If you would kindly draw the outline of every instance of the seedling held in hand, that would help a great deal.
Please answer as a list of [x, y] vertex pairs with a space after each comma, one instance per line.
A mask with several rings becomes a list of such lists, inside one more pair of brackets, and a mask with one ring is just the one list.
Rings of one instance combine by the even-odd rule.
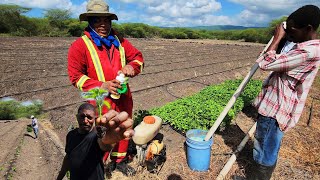
[[111, 106], [108, 101], [103, 100], [109, 95], [109, 92], [106, 90], [98, 88], [95, 88], [88, 91], [89, 92], [84, 92], [82, 93], [82, 97], [89, 100], [95, 100], [98, 109], [99, 117], [100, 119], [102, 116], [102, 109], [104, 105], [109, 109], [111, 108]]

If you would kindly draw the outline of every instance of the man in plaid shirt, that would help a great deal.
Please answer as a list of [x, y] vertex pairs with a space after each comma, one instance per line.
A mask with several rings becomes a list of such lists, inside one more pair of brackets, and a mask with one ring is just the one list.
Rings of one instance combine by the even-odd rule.
[[[300, 117], [309, 91], [320, 65], [320, 41], [317, 37], [316, 32], [320, 22], [320, 10], [317, 6], [309, 5], [305, 5], [294, 12], [286, 19], [287, 29], [283, 28], [282, 24], [278, 25], [275, 32], [273, 41], [264, 55], [257, 60], [261, 69], [268, 71], [272, 71], [270, 75], [263, 84], [262, 90], [254, 102], [254, 105], [258, 111], [257, 127], [255, 135], [253, 154], [253, 158], [255, 162], [254, 173], [250, 179], [270, 179], [277, 162], [278, 154], [284, 132], [295, 126]], [[280, 41], [285, 37], [297, 44], [289, 51], [282, 54], [276, 54]]]

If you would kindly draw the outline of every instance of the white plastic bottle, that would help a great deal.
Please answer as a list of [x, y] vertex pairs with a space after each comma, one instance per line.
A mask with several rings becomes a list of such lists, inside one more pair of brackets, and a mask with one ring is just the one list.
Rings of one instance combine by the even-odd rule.
[[121, 89], [117, 89], [118, 93], [118, 95], [113, 94], [109, 95], [112, 97], [111, 98], [115, 99], [119, 99], [121, 95], [122, 94], [127, 92], [126, 78], [124, 74], [123, 73], [119, 73], [117, 77], [116, 76], [116, 80], [117, 80], [121, 83], [119, 84], [123, 87]]

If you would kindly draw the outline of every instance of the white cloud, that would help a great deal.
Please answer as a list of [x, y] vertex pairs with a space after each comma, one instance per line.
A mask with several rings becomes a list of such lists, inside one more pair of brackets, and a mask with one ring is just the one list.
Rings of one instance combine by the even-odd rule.
[[61, 9], [70, 10], [72, 14], [72, 16], [76, 18], [82, 13], [86, 11], [86, 7], [87, 1], [85, 1], [81, 4], [79, 5], [73, 4], [71, 0], [3, 0], [0, 4], [15, 4], [24, 7], [33, 8], [37, 8], [45, 10], [50, 9], [57, 9], [55, 8]]
[[115, 4], [124, 3], [128, 3], [135, 6], [133, 10], [131, 18], [127, 15], [124, 19], [121, 15], [126, 13], [122, 13], [122, 9], [118, 10], [120, 22], [125, 21], [137, 21], [160, 26], [192, 26], [205, 25], [203, 26], [222, 24], [231, 25], [254, 26], [267, 26], [270, 21], [277, 18], [288, 15], [299, 7], [306, 4], [314, 4], [320, 6], [320, 1], [310, 0], [232, 0], [228, 0], [241, 6], [245, 9], [233, 16], [217, 15], [218, 11], [223, 13], [224, 7], [222, 7], [221, 3], [216, 0], [174, 0], [176, 1], [168, 0], [157, 1], [155, 0], [110, 0]]
[[[217, 11], [221, 10], [221, 4], [215, 0], [191, 0], [187, 1], [183, 0], [174, 0], [176, 1], [168, 0], [157, 1], [155, 0], [120, 0], [116, 1], [114, 0], [114, 3], [130, 3], [136, 6], [135, 12], [131, 12], [131, 20], [136, 20], [153, 25], [162, 26], [187, 26], [202, 25], [203, 22], [207, 21], [208, 17], [213, 15]], [[125, 9], [119, 8], [120, 12], [115, 12], [119, 15], [120, 23], [124, 18], [126, 22], [128, 18], [126, 11], [124, 14]], [[123, 18], [122, 15], [126, 15]]]
[[285, 16], [287, 16], [294, 11], [300, 7], [304, 5], [311, 4], [315, 5], [320, 6], [320, 1], [318, 0], [289, 0], [291, 1], [285, 0], [233, 0], [229, 0], [229, 1], [242, 5], [245, 9], [235, 17], [240, 25], [251, 26], [266, 26], [271, 20]]
[[72, 4], [71, 0], [2, 0], [1, 4], [14, 4], [19, 5], [24, 7], [35, 8], [48, 9], [55, 8], [66, 9], [70, 9], [72, 8]]
[[235, 19], [237, 24], [240, 25], [249, 27], [258, 26], [262, 26], [266, 23], [270, 22], [272, 19], [268, 15], [264, 14], [257, 14], [252, 12], [248, 10], [245, 10], [240, 13], [240, 15], [239, 13]]
[[[312, 4], [320, 6], [320, 0], [236, 0], [226, 0], [243, 7], [242, 11], [232, 16], [223, 15], [223, 10], [226, 8], [217, 0], [135, 0], [106, 0], [110, 6], [110, 11], [117, 14], [120, 23], [125, 22], [140, 22], [157, 26], [198, 26], [221, 25], [232, 25], [255, 26], [267, 26], [270, 21], [276, 18], [288, 15], [295, 10], [305, 4]], [[73, 17], [77, 17], [82, 13], [86, 11], [86, 5], [88, 0], [82, 0], [83, 4], [73, 4], [71, 0], [1, 0], [0, 4], [16, 4], [25, 7], [45, 9], [56, 8], [67, 9], [71, 10]]]
[[86, 1], [81, 4], [79, 5], [72, 5], [72, 7], [70, 9], [73, 15], [73, 16], [77, 18], [80, 14], [86, 12], [86, 7], [87, 3]]
[[[146, 9], [147, 13], [153, 15], [158, 15], [170, 17], [181, 18], [195, 17], [208, 14], [211, 14], [221, 9], [221, 5], [220, 3], [215, 1], [216, 0], [191, 0], [186, 2], [185, 0], [178, 0], [174, 1], [170, 0], [164, 0], [159, 3], [161, 1], [131, 0], [131, 2], [136, 2], [134, 3], [140, 4], [141, 9]], [[122, 1], [129, 1], [127, 0], [119, 0]]]
[[232, 2], [237, 3], [243, 6], [248, 10], [257, 13], [270, 13], [281, 14], [285, 13], [287, 14], [304, 5], [309, 4], [313, 4], [319, 6], [320, 6], [320, 1], [316, 0], [289, 0], [291, 1], [285, 0], [237, 0], [228, 0]]

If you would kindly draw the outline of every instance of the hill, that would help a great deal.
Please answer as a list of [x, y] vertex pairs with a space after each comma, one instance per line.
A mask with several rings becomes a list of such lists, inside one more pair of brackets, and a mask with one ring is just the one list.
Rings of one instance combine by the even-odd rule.
[[248, 27], [242, 26], [226, 25], [215, 25], [213, 26], [203, 26], [187, 27], [188, 28], [189, 28], [197, 30], [241, 30], [251, 28], [263, 28], [261, 27]]

